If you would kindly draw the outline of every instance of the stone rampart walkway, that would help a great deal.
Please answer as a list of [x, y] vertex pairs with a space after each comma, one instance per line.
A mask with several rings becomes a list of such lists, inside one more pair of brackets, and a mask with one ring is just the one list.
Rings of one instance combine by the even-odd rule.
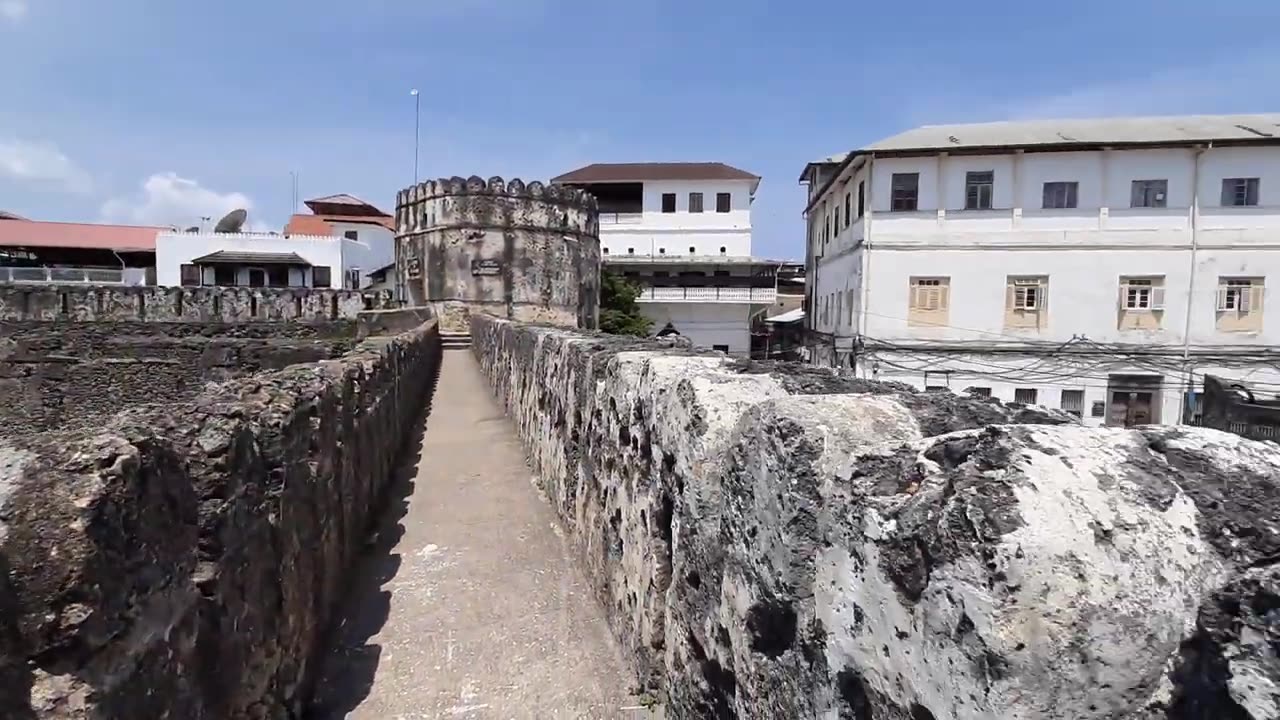
[[468, 350], [446, 350], [429, 418], [417, 453], [409, 452], [400, 484], [404, 502], [394, 502], [387, 523], [371, 541], [368, 556], [356, 578], [337, 649], [330, 658], [310, 716], [316, 720], [347, 717], [362, 720], [410, 720], [448, 718], [628, 719], [649, 717], [629, 690], [631, 679], [608, 632], [603, 614], [534, 484], [517, 437]]

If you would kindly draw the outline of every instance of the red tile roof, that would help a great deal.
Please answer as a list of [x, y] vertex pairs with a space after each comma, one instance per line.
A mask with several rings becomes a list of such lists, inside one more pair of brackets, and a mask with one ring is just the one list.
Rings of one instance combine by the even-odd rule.
[[9, 219], [0, 219], [0, 246], [13, 247], [45, 247], [103, 249], [123, 251], [155, 251], [157, 234], [172, 231], [169, 227], [91, 224], [36, 221]]
[[660, 181], [665, 180], [742, 180], [759, 181], [760, 177], [746, 171], [718, 162], [683, 162], [679, 163], [596, 163], [569, 172], [553, 178], [551, 182], [559, 184]]

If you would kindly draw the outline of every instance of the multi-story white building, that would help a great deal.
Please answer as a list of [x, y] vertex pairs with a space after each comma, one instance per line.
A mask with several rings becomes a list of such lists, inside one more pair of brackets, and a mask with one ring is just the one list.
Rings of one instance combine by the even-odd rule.
[[1178, 423], [1193, 418], [1204, 373], [1237, 380], [1266, 397], [1280, 392], [1280, 305], [1268, 288], [1280, 281], [1280, 114], [999, 123], [918, 128], [843, 155], [809, 164], [801, 180], [808, 185], [809, 344], [814, 362], [852, 368], [857, 375], [1064, 408], [1092, 424]]
[[776, 294], [774, 272], [779, 263], [752, 258], [751, 207], [761, 178], [753, 174], [721, 163], [628, 163], [620, 164], [593, 164], [559, 176], [551, 182], [585, 189], [598, 198], [602, 257], [606, 266], [645, 286], [645, 292], [638, 300], [645, 316], [653, 320], [654, 332], [679, 332], [696, 344], [743, 356], [751, 350], [751, 315], [774, 302]]

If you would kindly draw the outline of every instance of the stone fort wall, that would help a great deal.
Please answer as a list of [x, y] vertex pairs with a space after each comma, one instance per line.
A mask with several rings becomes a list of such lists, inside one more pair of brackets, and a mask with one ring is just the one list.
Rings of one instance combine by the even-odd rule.
[[517, 320], [571, 327], [596, 328], [598, 320], [599, 266], [598, 214], [594, 197], [579, 190], [497, 177], [485, 181], [476, 176], [424, 182], [400, 192], [397, 197], [397, 269], [411, 305], [432, 307], [445, 329], [465, 330], [468, 316], [476, 312]]
[[1276, 718], [1280, 663], [1274, 644], [1280, 597], [1280, 447], [1212, 430], [1166, 427], [1127, 430], [1082, 427], [1061, 413], [835, 376], [822, 369], [734, 360], [648, 341], [578, 333], [472, 316], [473, 350], [526, 445], [532, 467], [611, 618], [613, 633], [639, 671], [641, 682], [665, 699], [672, 718], [882, 718], [888, 720], [989, 720], [993, 718], [1160, 720]]
[[0, 687], [0, 717], [27, 720], [42, 718], [183, 718], [193, 720], [240, 720], [299, 717], [315, 679], [333, 607], [349, 586], [348, 572], [394, 479], [393, 466], [431, 391], [441, 352], [434, 320], [397, 335], [365, 339], [342, 357], [253, 374], [210, 386], [188, 400], [152, 407], [132, 407], [93, 426], [0, 440]]
[[387, 302], [387, 296], [334, 290], [0, 285], [0, 397], [0, 437], [42, 432], [62, 427], [90, 426], [130, 405], [165, 405], [194, 397], [209, 382], [223, 381], [240, 375], [341, 356], [355, 344], [358, 313]]

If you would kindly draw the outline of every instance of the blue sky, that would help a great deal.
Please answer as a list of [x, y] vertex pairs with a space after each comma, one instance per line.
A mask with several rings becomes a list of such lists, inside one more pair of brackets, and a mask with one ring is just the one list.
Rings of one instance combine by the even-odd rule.
[[409, 89], [422, 90], [422, 176], [497, 175], [544, 179], [591, 161], [721, 160], [764, 176], [754, 211], [756, 255], [803, 257], [802, 190], [795, 182], [805, 162], [923, 124], [1037, 117], [1280, 111], [1280, 42], [1275, 41], [1280, 1], [1244, 0], [1214, 6], [1185, 0], [1053, 3], [995, 0], [980, 3], [730, 0], [450, 0], [220, 0], [0, 0], [0, 208], [43, 219], [189, 224], [237, 205], [249, 205], [254, 226], [279, 229], [291, 210], [290, 170], [299, 172], [302, 198], [347, 191], [390, 209], [397, 189], [412, 182], [413, 104]]

